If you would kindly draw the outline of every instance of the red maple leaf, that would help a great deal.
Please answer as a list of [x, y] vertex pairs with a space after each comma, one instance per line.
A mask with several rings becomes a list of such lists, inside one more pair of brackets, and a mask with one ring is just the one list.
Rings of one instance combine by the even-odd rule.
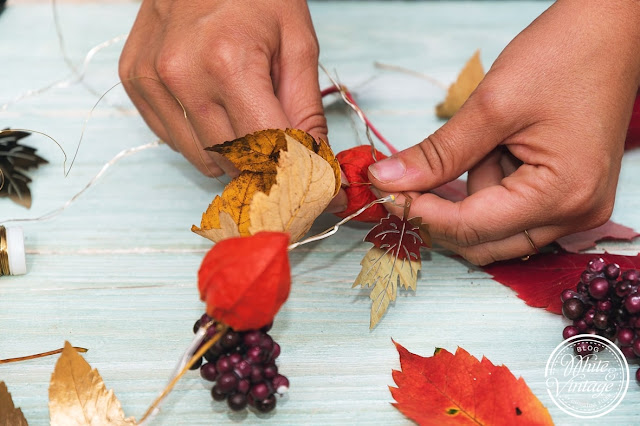
[[424, 230], [421, 230], [421, 218], [418, 217], [407, 220], [402, 219], [397, 216], [389, 214], [386, 218], [382, 219], [379, 224], [373, 227], [365, 237], [364, 241], [370, 242], [380, 249], [388, 251], [387, 253], [401, 260], [407, 259], [412, 260], [420, 260], [420, 247], [427, 247], [430, 243], [428, 236]]
[[[366, 145], [356, 147], [340, 152], [336, 156], [341, 168], [345, 175], [349, 184], [344, 190], [348, 198], [348, 204], [346, 210], [336, 214], [338, 217], [345, 218], [378, 198], [370, 191], [371, 185], [368, 176], [368, 167], [376, 161], [387, 158], [387, 156], [376, 150], [376, 160], [374, 160], [371, 147]], [[375, 204], [354, 218], [355, 221], [370, 222], [377, 222], [388, 215], [387, 211], [382, 204]]]
[[625, 144], [625, 149], [632, 149], [640, 146], [640, 91], [634, 104], [632, 115], [629, 127], [627, 133]]
[[575, 290], [580, 280], [580, 276], [591, 259], [601, 257], [608, 263], [616, 263], [623, 269], [640, 269], [640, 256], [627, 256], [606, 254], [602, 255], [590, 254], [576, 254], [563, 252], [536, 255], [525, 261], [518, 259], [493, 263], [481, 268], [492, 276], [496, 281], [513, 289], [526, 304], [533, 307], [544, 308], [548, 311], [557, 314], [562, 314], [562, 305], [560, 297], [563, 290], [568, 289]]
[[220, 241], [205, 255], [198, 274], [198, 284], [201, 300], [205, 301], [207, 306], [207, 314], [239, 331], [259, 328], [271, 322], [289, 295], [291, 278], [288, 256], [289, 235], [281, 232], [260, 232], [252, 236], [231, 238]]
[[421, 357], [410, 352], [394, 341], [400, 356], [401, 371], [393, 371], [392, 376], [398, 388], [389, 387], [395, 401], [394, 406], [410, 419], [421, 425], [466, 424], [493, 425], [553, 425], [551, 417], [548, 411], [531, 391], [522, 378], [516, 379], [506, 366], [496, 366], [484, 356], [480, 362], [460, 347], [454, 355], [443, 349], [437, 349], [433, 357]]
[[589, 230], [575, 233], [561, 238], [555, 241], [566, 251], [574, 253], [591, 248], [595, 247], [598, 241], [607, 240], [620, 240], [629, 241], [640, 235], [634, 230], [628, 227], [616, 223], [612, 221], [607, 221], [606, 223], [596, 228]]

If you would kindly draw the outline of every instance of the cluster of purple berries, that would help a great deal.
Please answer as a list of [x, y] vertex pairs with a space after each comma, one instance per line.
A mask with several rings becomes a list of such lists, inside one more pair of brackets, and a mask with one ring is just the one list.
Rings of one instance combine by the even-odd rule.
[[[597, 334], [617, 343], [625, 357], [630, 361], [640, 358], [640, 272], [634, 269], [624, 271], [615, 263], [608, 264], [601, 258], [591, 259], [582, 275], [576, 290], [566, 289], [561, 293], [563, 316], [573, 321], [572, 325], [566, 326], [563, 331], [563, 338], [567, 339], [579, 334]], [[636, 377], [640, 382], [640, 369], [636, 373]]]
[[[228, 406], [235, 411], [240, 411], [250, 405], [260, 412], [266, 413], [272, 411], [276, 405], [276, 394], [282, 395], [288, 391], [290, 381], [283, 375], [279, 374], [275, 360], [280, 354], [280, 347], [268, 333], [272, 325], [268, 325], [259, 330], [254, 330], [239, 332], [229, 329], [225, 333], [204, 355], [205, 362], [201, 359], [193, 365], [192, 369], [199, 368], [201, 377], [215, 383], [211, 391], [212, 398], [217, 401], [227, 400]], [[209, 323], [213, 319], [205, 314], [193, 326], [194, 333], [199, 329], [201, 324]], [[205, 342], [216, 333], [216, 325], [209, 327]]]

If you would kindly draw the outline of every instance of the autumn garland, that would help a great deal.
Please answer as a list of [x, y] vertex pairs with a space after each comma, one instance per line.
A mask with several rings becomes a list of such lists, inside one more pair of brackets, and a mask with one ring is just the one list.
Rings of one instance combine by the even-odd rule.
[[[172, 383], [176, 382], [182, 374], [216, 342], [230, 326], [238, 330], [260, 327], [271, 321], [288, 296], [290, 285], [290, 271], [288, 260], [289, 234], [284, 232], [258, 232], [251, 236], [224, 238], [208, 252], [198, 273], [201, 299], [207, 303], [207, 313], [218, 319], [211, 339], [199, 348]], [[415, 371], [434, 371], [435, 375], [428, 380], [436, 395], [443, 393], [438, 382], [451, 380], [450, 371], [470, 371], [474, 382], [479, 378], [487, 377], [490, 387], [502, 386], [517, 397], [512, 398], [511, 413], [516, 417], [504, 417], [503, 421], [472, 411], [465, 400], [448, 394], [447, 399], [455, 405], [441, 412], [442, 404], [434, 403], [427, 413], [430, 421], [436, 418], [446, 421], [462, 416], [470, 420], [503, 424], [529, 419], [539, 424], [551, 424], [548, 412], [530, 392], [521, 379], [516, 380], [505, 367], [496, 367], [484, 358], [480, 363], [460, 348], [454, 355], [439, 349], [433, 357], [423, 358], [413, 355], [397, 344], [403, 372], [394, 372], [394, 380], [398, 386], [392, 393], [400, 410], [415, 421], [424, 423], [424, 406], [412, 406], [416, 401], [425, 402], [411, 396], [414, 391], [425, 392], [423, 376], [411, 377]], [[407, 218], [405, 213], [405, 218], [386, 219], [393, 229], [407, 229], [409, 234], [413, 234], [412, 249], [406, 250], [402, 239], [394, 245], [386, 237], [388, 229], [375, 229], [386, 225], [384, 220], [367, 235], [366, 239], [375, 244], [374, 249], [383, 249], [394, 254], [396, 259], [415, 259], [426, 240], [417, 223]], [[353, 191], [367, 188], [366, 167], [382, 154], [367, 147], [357, 147], [351, 152], [340, 153], [337, 157], [354, 158], [344, 162], [343, 171], [361, 185], [351, 185], [349, 211], [355, 210], [369, 199], [368, 191]], [[640, 97], [635, 103], [633, 120], [628, 133], [627, 148], [640, 145]], [[59, 362], [68, 362], [84, 374], [91, 375], [90, 368], [74, 349], [67, 345]], [[20, 421], [24, 419], [19, 410], [14, 407], [6, 387], [0, 381], [0, 407], [9, 407], [7, 413]], [[223, 203], [214, 201], [213, 208], [218, 210], [217, 219], [207, 222], [203, 214], [203, 225], [216, 229], [223, 212], [230, 216]], [[245, 264], [248, 253], [254, 253], [258, 257], [251, 261], [260, 268], [252, 268], [252, 274], [245, 274], [247, 268], [238, 267], [239, 258]], [[111, 393], [115, 419], [119, 418], [123, 424], [134, 424], [132, 419], [125, 419], [119, 404]], [[528, 265], [535, 267], [537, 262], [544, 262], [549, 256], [542, 255], [534, 258]], [[493, 264], [488, 269], [498, 277], [503, 264]], [[375, 213], [367, 212], [358, 219], [375, 219]], [[203, 326], [198, 333], [205, 334], [212, 326], [212, 322]], [[241, 233], [241, 225], [232, 217], [232, 221], [237, 227], [235, 232]], [[458, 369], [448, 368], [455, 363], [460, 363], [466, 367]], [[52, 424], [64, 424], [64, 420], [54, 419], [52, 415]], [[155, 411], [155, 402], [142, 420]], [[350, 172], [345, 165], [359, 163]], [[521, 296], [529, 303], [530, 297], [523, 294], [521, 289]], [[364, 200], [360, 204], [352, 202], [352, 198]], [[98, 375], [97, 379], [106, 393], [104, 385]], [[557, 294], [557, 285], [549, 292]], [[505, 371], [506, 376], [502, 379], [499, 371]], [[50, 386], [55, 386], [55, 373]], [[507, 285], [505, 279], [495, 278]], [[443, 370], [436, 365], [447, 365]], [[311, 151], [318, 148], [311, 144]], [[161, 397], [169, 393], [167, 388]]]

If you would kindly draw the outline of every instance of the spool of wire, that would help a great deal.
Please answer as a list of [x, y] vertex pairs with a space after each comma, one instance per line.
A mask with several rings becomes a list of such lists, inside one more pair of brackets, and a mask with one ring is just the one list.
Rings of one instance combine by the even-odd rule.
[[26, 273], [26, 263], [23, 231], [20, 227], [6, 228], [0, 225], [0, 276], [5, 275], [22, 275]]

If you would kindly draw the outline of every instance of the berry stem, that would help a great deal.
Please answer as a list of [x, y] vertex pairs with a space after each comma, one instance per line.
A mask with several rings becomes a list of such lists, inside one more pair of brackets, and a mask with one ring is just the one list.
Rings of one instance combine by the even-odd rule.
[[[13, 358], [3, 359], [0, 360], [0, 364], [24, 361], [48, 356], [57, 354], [62, 353], [63, 349], [62, 348], [54, 350], [45, 352], [26, 356]], [[73, 347], [76, 351], [82, 353], [86, 353], [89, 349], [78, 347]]]
[[[144, 414], [139, 423], [141, 426], [149, 417], [149, 419], [153, 416], [156, 409], [162, 401], [172, 390], [175, 385], [190, 369], [197, 361], [201, 359], [208, 350], [211, 347], [225, 334], [229, 327], [225, 324], [218, 323], [216, 334], [213, 336], [201, 346], [191, 358], [177, 375], [175, 375], [162, 392], [153, 402]], [[211, 323], [203, 327], [211, 326]]]

